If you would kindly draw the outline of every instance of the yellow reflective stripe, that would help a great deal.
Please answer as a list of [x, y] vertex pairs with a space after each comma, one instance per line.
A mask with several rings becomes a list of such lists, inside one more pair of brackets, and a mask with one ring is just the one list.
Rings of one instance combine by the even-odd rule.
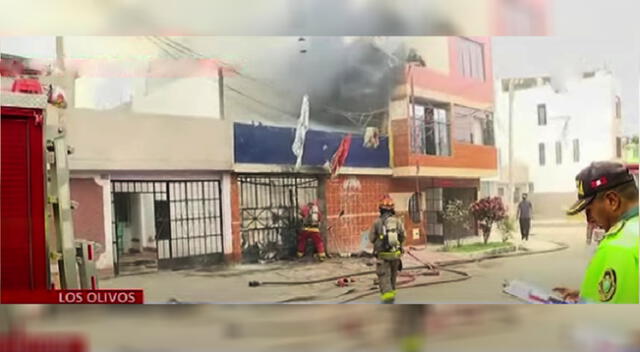
[[411, 336], [405, 337], [402, 341], [402, 349], [400, 350], [407, 352], [416, 352], [421, 351], [424, 343], [424, 339], [423, 337], [419, 335], [414, 335], [416, 336]]
[[389, 252], [379, 252], [378, 254], [379, 258], [384, 259], [391, 259], [391, 260], [395, 259], [399, 259], [401, 256], [401, 251], [397, 250], [399, 251]]
[[396, 295], [396, 291], [389, 291], [387, 292], [386, 292], [381, 295], [381, 299], [384, 301], [387, 301], [395, 299]]
[[311, 228], [307, 227], [303, 229], [306, 231], [315, 232], [320, 232], [320, 230], [318, 228], [312, 227]]

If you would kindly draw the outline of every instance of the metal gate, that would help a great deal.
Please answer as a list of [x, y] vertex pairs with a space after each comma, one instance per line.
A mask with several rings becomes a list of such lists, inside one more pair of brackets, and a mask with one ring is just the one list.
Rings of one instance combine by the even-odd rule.
[[298, 226], [298, 210], [301, 205], [318, 198], [319, 179], [315, 177], [291, 176], [269, 176], [243, 175], [239, 176], [241, 217], [241, 231], [243, 259], [250, 261], [261, 259], [275, 259], [287, 257], [294, 253]]
[[426, 188], [426, 207], [425, 211], [426, 215], [426, 228], [427, 238], [429, 242], [438, 243], [444, 243], [444, 232], [443, 223], [440, 215], [443, 209], [443, 188]]
[[159, 181], [112, 181], [112, 198], [114, 262], [117, 274], [119, 270], [120, 259], [125, 253], [125, 243], [124, 239], [127, 228], [143, 222], [153, 230], [139, 236], [153, 234], [159, 268], [173, 268], [183, 266], [221, 262], [223, 258], [223, 235], [221, 193], [220, 180]]

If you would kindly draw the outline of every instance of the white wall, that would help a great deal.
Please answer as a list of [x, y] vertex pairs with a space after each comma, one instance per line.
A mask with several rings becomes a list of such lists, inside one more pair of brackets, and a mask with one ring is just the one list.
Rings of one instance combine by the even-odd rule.
[[141, 233], [142, 237], [141, 240], [141, 244], [143, 248], [156, 248], [156, 244], [155, 235], [156, 237], [155, 224], [154, 197], [152, 194], [140, 194], [141, 208], [141, 225], [142, 229]]
[[232, 166], [232, 154], [233, 148], [231, 123], [227, 121], [162, 115], [134, 114], [118, 111], [101, 111], [77, 109], [71, 109], [65, 112], [67, 127], [68, 143], [76, 149], [69, 159], [71, 170], [230, 170]]
[[[598, 73], [595, 77], [567, 82], [567, 93], [556, 94], [548, 84], [515, 92], [513, 122], [514, 162], [528, 168], [528, 176], [534, 187], [536, 193], [574, 192], [575, 188], [575, 175], [592, 161], [601, 160], [609, 160], [615, 158], [615, 138], [618, 133], [614, 113], [614, 108], [616, 85], [610, 74]], [[496, 109], [495, 118], [496, 144], [501, 150], [502, 155], [501, 166], [501, 175], [508, 175], [508, 129], [509, 108], [508, 93], [501, 90], [502, 85], [498, 81], [496, 85]], [[547, 108], [547, 126], [538, 126], [537, 105], [545, 103]], [[580, 139], [580, 162], [573, 162], [573, 139]], [[538, 143], [545, 143], [546, 161], [545, 166], [539, 166]], [[562, 163], [556, 166], [555, 145], [557, 141], [562, 141]], [[565, 134], [563, 130], [565, 123], [563, 116], [570, 116]]]
[[137, 113], [158, 114], [211, 118], [220, 119], [218, 79], [214, 77], [191, 77], [189, 78], [181, 78], [163, 85], [161, 88], [151, 91], [146, 96], [141, 90], [136, 90], [132, 102], [132, 111]]

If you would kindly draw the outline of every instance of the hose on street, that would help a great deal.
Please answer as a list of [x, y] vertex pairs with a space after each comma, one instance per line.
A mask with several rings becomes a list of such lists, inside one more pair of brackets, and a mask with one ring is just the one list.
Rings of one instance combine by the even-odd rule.
[[[425, 283], [410, 284], [416, 281], [417, 274], [407, 273], [400, 273], [400, 277], [406, 277], [408, 278], [397, 283], [398, 289], [421, 287], [434, 285], [461, 281], [469, 279], [471, 275], [463, 271], [445, 268], [429, 263], [423, 262], [409, 251], [406, 253], [412, 257], [422, 265], [412, 266], [402, 269], [405, 270], [412, 270], [427, 269], [448, 272], [461, 276], [458, 278], [434, 281]], [[342, 275], [329, 277], [313, 280], [287, 281], [249, 281], [249, 287], [255, 287], [267, 285], [307, 285], [327, 282], [339, 280], [346, 277], [355, 277], [375, 274], [376, 270], [369, 270]], [[337, 303], [349, 303], [377, 293], [377, 290], [373, 289], [368, 292], [363, 293], [359, 295], [351, 297]], [[297, 301], [311, 300], [311, 296], [306, 299], [290, 299], [281, 303]]]

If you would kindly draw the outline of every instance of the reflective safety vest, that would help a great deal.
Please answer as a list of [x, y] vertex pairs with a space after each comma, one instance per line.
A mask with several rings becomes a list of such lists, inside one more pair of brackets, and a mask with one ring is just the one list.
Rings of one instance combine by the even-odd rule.
[[580, 292], [581, 300], [587, 303], [605, 303], [638, 304], [640, 300], [639, 288], [640, 284], [639, 255], [640, 227], [637, 207], [625, 213], [622, 217], [605, 235], [589, 264], [587, 268]]

